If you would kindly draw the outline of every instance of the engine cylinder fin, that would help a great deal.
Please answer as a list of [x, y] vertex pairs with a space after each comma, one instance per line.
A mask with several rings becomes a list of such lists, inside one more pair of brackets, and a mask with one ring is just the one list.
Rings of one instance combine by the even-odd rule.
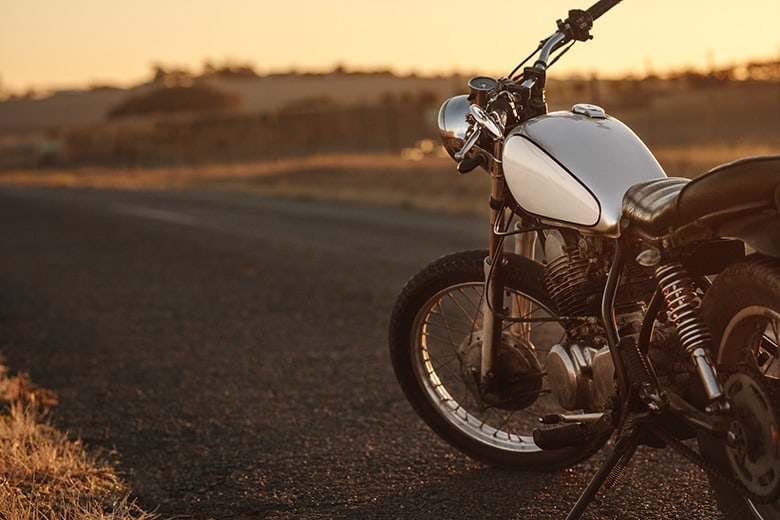
[[575, 250], [551, 260], [545, 269], [548, 292], [557, 305], [560, 312], [570, 315], [582, 315], [597, 312], [597, 308], [592, 304], [590, 296], [599, 290], [602, 280], [588, 276], [588, 271], [590, 264], [587, 259], [582, 258], [579, 252]]

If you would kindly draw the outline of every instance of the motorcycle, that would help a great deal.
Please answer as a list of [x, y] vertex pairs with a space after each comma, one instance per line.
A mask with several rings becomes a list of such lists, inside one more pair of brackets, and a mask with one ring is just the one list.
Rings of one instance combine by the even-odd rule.
[[468, 82], [468, 94], [452, 97], [443, 104], [437, 117], [442, 143], [462, 174], [480, 167], [491, 176], [490, 231], [487, 249], [457, 252], [435, 260], [408, 281], [397, 299], [390, 319], [389, 346], [395, 375], [409, 403], [434, 432], [465, 454], [489, 464], [526, 470], [554, 470], [578, 464], [606, 446], [607, 457], [566, 517], [579, 518], [596, 495], [613, 484], [639, 445], [673, 449], [705, 470], [720, 507], [729, 518], [780, 518], [780, 219], [780, 155], [749, 157], [719, 166], [693, 180], [668, 177], [647, 147], [628, 127], [596, 105], [576, 104], [570, 110], [548, 113], [545, 97], [546, 70], [576, 43], [590, 40], [593, 22], [621, 1], [601, 0], [586, 10], [573, 10], [524, 62], [505, 78], [475, 77]]

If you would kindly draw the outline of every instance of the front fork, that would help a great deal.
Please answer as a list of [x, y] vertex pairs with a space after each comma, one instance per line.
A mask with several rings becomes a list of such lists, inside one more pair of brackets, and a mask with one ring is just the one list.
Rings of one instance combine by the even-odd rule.
[[[489, 248], [489, 253], [484, 262], [485, 292], [486, 296], [482, 303], [483, 321], [482, 337], [484, 338], [482, 345], [481, 381], [489, 386], [493, 378], [493, 367], [496, 360], [496, 345], [500, 345], [503, 327], [501, 318], [496, 313], [511, 312], [511, 318], [519, 318], [529, 316], [531, 311], [531, 302], [525, 299], [513, 299], [510, 309], [504, 309], [503, 294], [504, 290], [503, 275], [503, 250], [494, 233], [491, 233], [491, 244]], [[535, 237], [529, 233], [515, 235], [515, 254], [534, 258], [535, 250]], [[530, 322], [519, 321], [511, 324], [511, 331], [514, 336], [525, 339], [530, 346]], [[494, 225], [501, 215], [491, 215], [491, 221]]]
[[[502, 272], [504, 267], [503, 248], [503, 238], [494, 231], [504, 228], [504, 208], [507, 189], [501, 163], [497, 161], [493, 161], [490, 168], [491, 182], [490, 211], [490, 232], [488, 254], [484, 262], [484, 297], [482, 301], [482, 343], [480, 377], [480, 382], [483, 389], [489, 391], [495, 380], [495, 370], [499, 349], [502, 339], [502, 321], [501, 317], [504, 313], [504, 285]], [[513, 312], [524, 312], [513, 308]]]

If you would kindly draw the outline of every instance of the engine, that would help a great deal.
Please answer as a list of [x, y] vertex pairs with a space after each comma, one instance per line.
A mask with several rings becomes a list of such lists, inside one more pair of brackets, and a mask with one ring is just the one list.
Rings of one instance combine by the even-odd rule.
[[[552, 391], [562, 406], [570, 410], [599, 408], [614, 392], [614, 368], [600, 317], [601, 302], [609, 268], [614, 252], [611, 241], [593, 236], [585, 236], [571, 230], [557, 229], [545, 232], [544, 249], [546, 261], [545, 276], [548, 292], [555, 304], [567, 330], [566, 340], [553, 347], [548, 355], [545, 369], [549, 375]], [[616, 315], [621, 334], [638, 332], [643, 318], [644, 303], [655, 288], [655, 281], [637, 264], [631, 264], [626, 267], [617, 302]]]
[[[545, 276], [548, 293], [556, 304], [560, 315], [581, 317], [586, 316], [600, 317], [601, 301], [609, 269], [614, 253], [613, 241], [602, 237], [590, 235], [582, 235], [572, 230], [559, 229], [545, 231], [544, 250], [546, 262]], [[634, 311], [638, 304], [645, 303], [656, 286], [652, 273], [632, 260], [625, 267], [620, 287], [617, 294], [616, 309], [618, 315]]]

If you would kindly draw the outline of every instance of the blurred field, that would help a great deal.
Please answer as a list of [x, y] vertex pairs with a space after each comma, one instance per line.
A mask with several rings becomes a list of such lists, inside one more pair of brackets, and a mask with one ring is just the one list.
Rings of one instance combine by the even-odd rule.
[[[439, 147], [432, 142], [424, 142], [422, 148], [405, 149], [405, 157], [400, 154], [354, 154], [322, 155], [304, 158], [222, 165], [211, 165], [137, 169], [94, 167], [37, 170], [25, 169], [0, 172], [0, 184], [23, 186], [58, 186], [157, 190], [178, 189], [216, 190], [257, 193], [274, 196], [420, 209], [457, 214], [485, 215], [490, 181], [481, 169], [465, 175], [458, 174], [451, 159], [430, 151]], [[779, 153], [769, 145], [744, 145], [731, 147], [698, 145], [682, 148], [659, 148], [654, 152], [669, 176], [695, 177], [717, 165], [750, 155]]]
[[[104, 88], [56, 94], [40, 98], [10, 99], [0, 102], [0, 184], [112, 187], [130, 189], [198, 189], [248, 191], [281, 196], [399, 206], [460, 213], [483, 214], [489, 181], [478, 171], [462, 177], [455, 172], [454, 163], [440, 153], [435, 121], [439, 104], [449, 96], [464, 92], [466, 77], [433, 78], [397, 77], [387, 73], [348, 73], [338, 70], [328, 74], [257, 77], [244, 71], [194, 77], [160, 71], [154, 81], [126, 91]], [[569, 109], [575, 102], [595, 102], [623, 121], [645, 141], [670, 176], [695, 177], [717, 165], [748, 155], [780, 153], [780, 64], [769, 63], [749, 80], [736, 80], [734, 71], [707, 75], [681, 74], [675, 77], [613, 80], [581, 79], [550, 80], [547, 99], [551, 110]]]

